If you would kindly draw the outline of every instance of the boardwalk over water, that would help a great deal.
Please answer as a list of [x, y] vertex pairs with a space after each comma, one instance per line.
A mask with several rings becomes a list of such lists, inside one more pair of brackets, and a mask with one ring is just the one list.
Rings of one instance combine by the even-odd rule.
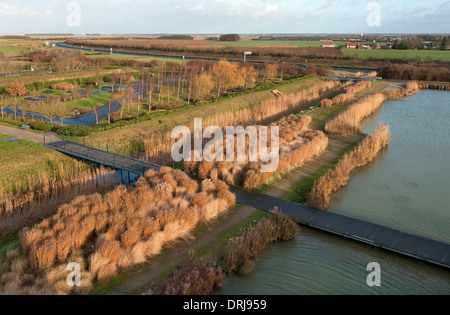
[[[284, 214], [294, 217], [301, 224], [344, 237], [373, 246], [401, 254], [444, 267], [450, 268], [450, 244], [445, 243], [425, 238], [361, 220], [352, 218], [337, 214], [310, 208], [300, 204], [262, 194], [251, 192], [235, 187], [231, 187], [231, 191], [236, 194], [236, 198], [238, 203], [250, 206], [265, 211], [271, 211], [276, 207]], [[86, 145], [65, 140], [43, 144], [46, 146], [71, 156], [95, 162], [106, 166], [140, 175], [151, 169], [158, 169], [163, 165], [155, 164], [125, 156], [116, 153], [95, 148]]]

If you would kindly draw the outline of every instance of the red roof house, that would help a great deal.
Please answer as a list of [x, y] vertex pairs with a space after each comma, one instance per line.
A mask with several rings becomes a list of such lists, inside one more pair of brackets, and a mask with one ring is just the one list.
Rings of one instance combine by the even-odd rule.
[[323, 42], [322, 48], [323, 47], [329, 47], [333, 48], [335, 47], [334, 42]]
[[347, 48], [357, 48], [358, 45], [359, 47], [359, 43], [355, 42], [347, 42], [346, 47]]

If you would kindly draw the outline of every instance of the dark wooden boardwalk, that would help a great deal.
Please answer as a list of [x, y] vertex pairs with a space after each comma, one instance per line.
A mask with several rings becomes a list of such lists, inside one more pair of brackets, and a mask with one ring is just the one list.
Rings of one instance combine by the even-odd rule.
[[282, 213], [296, 218], [300, 224], [309, 226], [374, 246], [448, 268], [450, 268], [450, 244], [445, 243], [425, 238], [375, 224], [337, 214], [310, 208], [303, 205], [262, 194], [245, 191], [239, 188], [233, 187], [231, 189], [236, 195], [238, 202], [261, 210], [270, 211], [278, 207]]
[[[231, 191], [236, 194], [236, 198], [238, 203], [250, 206], [265, 211], [272, 211], [276, 206], [283, 213], [297, 219], [300, 224], [305, 225], [374, 246], [445, 267], [450, 269], [450, 244], [445, 243], [410, 234], [390, 228], [337, 214], [310, 208], [303, 205], [266, 195], [248, 191], [232, 186]], [[155, 164], [95, 148], [83, 144], [62, 140], [43, 144], [46, 146], [71, 156], [95, 162], [110, 167], [140, 175], [151, 169], [159, 169], [162, 165]]]

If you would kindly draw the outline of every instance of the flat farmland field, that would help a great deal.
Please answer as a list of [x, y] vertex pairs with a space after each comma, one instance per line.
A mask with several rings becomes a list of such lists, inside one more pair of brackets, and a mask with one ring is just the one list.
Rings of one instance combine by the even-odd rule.
[[135, 39], [133, 40], [83, 40], [88, 45], [96, 45], [104, 47], [111, 46], [111, 47], [132, 48], [149, 48], [156, 47], [179, 48], [192, 47], [203, 46], [207, 46], [212, 43], [215, 43], [215, 41], [198, 40], [167, 40], [149, 39], [147, 40]]
[[0, 39], [0, 52], [8, 56], [16, 56], [20, 55], [21, 51], [26, 50], [29, 48], [34, 48], [39, 46], [43, 44], [44, 42], [45, 41], [27, 40], [4, 40]]
[[86, 57], [93, 59], [99, 59], [108, 58], [122, 60], [120, 59], [129, 60], [134, 60], [144, 62], [150, 62], [154, 60], [157, 60], [165, 63], [166, 62], [173, 62], [183, 64], [187, 62], [187, 61], [177, 59], [169, 58], [159, 58], [153, 57], [125, 55], [115, 54], [108, 54], [104, 54], [96, 55], [92, 55], [86, 54]]
[[414, 58], [418, 55], [422, 61], [428, 56], [429, 56], [434, 60], [450, 61], [450, 51], [424, 50], [376, 50], [354, 49], [341, 49], [344, 55], [350, 54], [352, 55], [357, 54], [359, 58], [366, 59], [370, 57], [379, 58], [391, 58], [400, 59], [406, 56], [409, 58]]

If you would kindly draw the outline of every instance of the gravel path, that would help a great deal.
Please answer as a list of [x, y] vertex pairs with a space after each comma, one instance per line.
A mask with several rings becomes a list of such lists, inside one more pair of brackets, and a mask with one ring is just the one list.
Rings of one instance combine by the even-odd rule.
[[32, 132], [33, 131], [26, 130], [0, 125], [0, 134], [2, 134], [10, 136], [14, 138], [31, 141], [37, 143], [43, 144], [44, 142], [44, 137], [48, 142], [48, 140], [52, 140], [53, 141], [58, 139], [56, 134], [52, 132], [48, 132], [40, 134]]

